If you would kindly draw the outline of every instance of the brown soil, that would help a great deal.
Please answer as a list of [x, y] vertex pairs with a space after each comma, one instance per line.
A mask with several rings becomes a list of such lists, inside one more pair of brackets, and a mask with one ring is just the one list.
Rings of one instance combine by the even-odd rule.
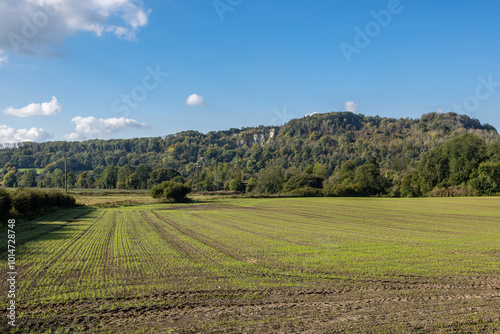
[[[20, 332], [45, 332], [50, 329], [54, 332], [85, 332], [94, 331], [100, 333], [114, 332], [131, 333], [139, 332], [152, 333], [310, 333], [473, 333], [500, 333], [500, 277], [459, 277], [417, 278], [399, 277], [392, 279], [356, 279], [351, 282], [333, 283], [313, 288], [288, 288], [253, 290], [226, 290], [165, 293], [145, 297], [104, 299], [37, 305], [20, 309], [23, 315], [18, 318]], [[0, 324], [1, 332], [7, 327], [3, 318]]]

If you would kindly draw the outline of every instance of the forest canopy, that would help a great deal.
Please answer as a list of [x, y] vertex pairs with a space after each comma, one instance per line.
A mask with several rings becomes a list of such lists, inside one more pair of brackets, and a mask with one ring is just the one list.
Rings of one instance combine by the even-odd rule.
[[407, 196], [465, 194], [492, 195], [500, 192], [500, 145], [499, 136], [495, 128], [465, 115], [434, 113], [426, 114], [418, 119], [399, 119], [367, 116], [346, 112], [324, 113], [293, 120], [281, 126], [246, 128], [204, 133], [187, 131], [164, 137], [103, 140], [90, 140], [82, 142], [21, 143], [15, 147], [6, 147], [0, 150], [1, 179], [4, 187], [38, 187], [43, 188], [64, 187], [64, 157], [68, 158], [68, 183], [70, 187], [114, 189], [149, 189], [165, 181], [184, 183], [196, 190], [210, 191], [225, 190], [270, 193], [296, 191], [302, 188], [322, 189], [323, 193], [330, 196], [369, 195]]

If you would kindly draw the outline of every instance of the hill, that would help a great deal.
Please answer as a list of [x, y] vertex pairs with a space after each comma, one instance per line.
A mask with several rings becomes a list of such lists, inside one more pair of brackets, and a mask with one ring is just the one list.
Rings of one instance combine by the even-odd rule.
[[[328, 178], [346, 162], [351, 161], [357, 166], [365, 164], [372, 158], [372, 162], [376, 162], [383, 175], [393, 183], [399, 183], [405, 174], [416, 169], [425, 153], [444, 144], [454, 138], [468, 133], [481, 138], [488, 147], [498, 142], [499, 136], [495, 128], [464, 115], [431, 113], [416, 119], [399, 119], [367, 116], [346, 112], [334, 112], [325, 114], [316, 114], [293, 120], [281, 126], [264, 126], [203, 133], [192, 131], [186, 131], [164, 137], [104, 140], [91, 140], [80, 142], [21, 143], [17, 147], [0, 149], [0, 166], [8, 165], [17, 169], [42, 168], [51, 173], [58, 169], [63, 169], [64, 156], [68, 156], [69, 170], [78, 175], [85, 171], [92, 171], [86, 175], [96, 182], [100, 179], [104, 170], [109, 166], [136, 168], [145, 164], [153, 170], [163, 168], [177, 170], [181, 177], [196, 188], [204, 190], [227, 189], [232, 178], [247, 181], [258, 176], [263, 170], [272, 166], [278, 166], [283, 169], [285, 179], [303, 172], [310, 173], [315, 165], [321, 164], [321, 176]], [[100, 186], [96, 183], [89, 186]]]

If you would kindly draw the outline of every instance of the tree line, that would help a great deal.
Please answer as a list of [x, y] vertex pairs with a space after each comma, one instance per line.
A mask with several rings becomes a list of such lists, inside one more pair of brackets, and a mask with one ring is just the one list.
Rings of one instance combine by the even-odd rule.
[[83, 142], [26, 143], [14, 148], [0, 149], [0, 163], [4, 166], [1, 174], [4, 187], [64, 187], [64, 157], [68, 156], [69, 166], [68, 183], [71, 188], [136, 189], [149, 189], [165, 181], [184, 183], [196, 190], [206, 191], [229, 190], [243, 192], [269, 194], [287, 192], [303, 193], [307, 195], [350, 196], [384, 195], [388, 196], [459, 195], [492, 195], [500, 192], [498, 185], [500, 140], [495, 128], [464, 115], [430, 113], [418, 119], [398, 119], [364, 116], [346, 112], [314, 115], [293, 120], [280, 127], [261, 127], [212, 132], [203, 134], [191, 130], [162, 138], [149, 138], [122, 140], [95, 140]]

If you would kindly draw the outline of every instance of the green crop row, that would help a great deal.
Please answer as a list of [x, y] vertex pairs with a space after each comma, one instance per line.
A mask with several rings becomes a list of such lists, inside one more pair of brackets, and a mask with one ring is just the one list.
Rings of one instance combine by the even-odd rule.
[[19, 228], [17, 233], [20, 298], [26, 304], [99, 298], [131, 297], [164, 292], [273, 287], [294, 285], [312, 287], [331, 281], [402, 276], [491, 276], [500, 274], [498, 241], [500, 237], [500, 198], [395, 199], [290, 198], [286, 199], [235, 199], [210, 203], [146, 205], [106, 209], [78, 208], [60, 212]]

